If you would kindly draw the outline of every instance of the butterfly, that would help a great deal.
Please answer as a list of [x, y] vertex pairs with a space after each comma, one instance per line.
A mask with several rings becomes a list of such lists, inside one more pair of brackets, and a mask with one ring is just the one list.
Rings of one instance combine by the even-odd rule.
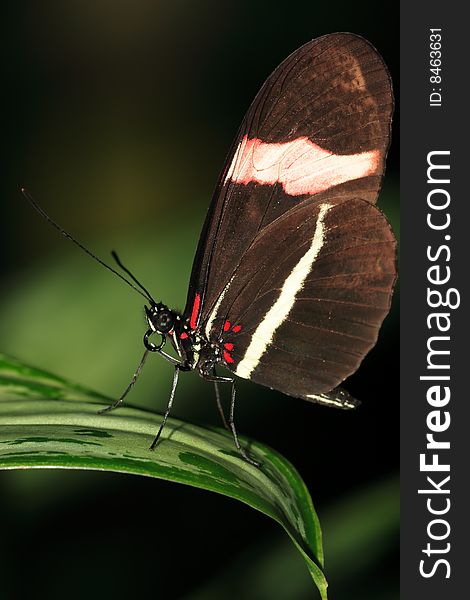
[[[389, 144], [393, 104], [391, 80], [383, 60], [371, 44], [360, 36], [348, 33], [335, 33], [310, 41], [291, 54], [267, 79], [245, 116], [222, 171], [200, 237], [192, 269], [186, 306], [182, 314], [155, 300], [113, 252], [114, 259], [137, 287], [121, 276], [149, 301], [145, 307], [148, 329], [144, 336], [145, 353], [131, 382], [119, 399], [104, 412], [118, 407], [135, 382], [149, 352], [159, 354], [174, 366], [173, 386], [162, 422], [151, 448], [155, 448], [172, 407], [180, 372], [193, 371], [215, 384], [217, 403], [225, 425], [232, 433], [239, 452], [248, 461], [256, 464], [239, 442], [234, 420], [237, 376], [304, 400], [340, 408], [353, 408], [358, 402], [339, 384], [357, 370], [364, 356], [376, 343], [380, 327], [389, 310], [396, 276], [396, 242], [388, 221], [375, 204], [381, 186]], [[229, 384], [232, 393], [228, 420], [220, 403], [219, 384]], [[86, 252], [92, 254], [55, 223], [29, 198], [44, 217]], [[219, 365], [231, 371], [230, 377], [216, 374]], [[169, 341], [173, 355], [162, 349]], [[105, 267], [116, 271], [93, 255]]]

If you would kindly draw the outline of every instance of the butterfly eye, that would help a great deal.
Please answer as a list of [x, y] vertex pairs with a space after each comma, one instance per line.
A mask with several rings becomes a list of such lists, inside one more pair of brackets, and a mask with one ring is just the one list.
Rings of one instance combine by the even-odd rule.
[[163, 333], [167, 333], [172, 329], [174, 320], [172, 315], [170, 311], [161, 311], [154, 322], [157, 331]]

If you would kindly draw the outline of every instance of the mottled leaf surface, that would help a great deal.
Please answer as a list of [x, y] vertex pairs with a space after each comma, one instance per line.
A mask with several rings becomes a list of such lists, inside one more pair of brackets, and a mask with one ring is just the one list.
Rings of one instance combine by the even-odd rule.
[[112, 399], [0, 354], [0, 469], [38, 468], [59, 468], [105, 470], [148, 476], [177, 482], [220, 493], [239, 500], [269, 516], [282, 525], [303, 557], [323, 599], [327, 598], [327, 585], [323, 572], [323, 554], [320, 525], [309, 494], [300, 476], [289, 462], [273, 450], [259, 443], [242, 440], [249, 446], [251, 455], [262, 464], [259, 469], [243, 461], [235, 450], [232, 437], [224, 431], [214, 428], [204, 428], [170, 418], [155, 452], [149, 451], [149, 446], [161, 421], [161, 415], [127, 406], [104, 416], [96, 412]]

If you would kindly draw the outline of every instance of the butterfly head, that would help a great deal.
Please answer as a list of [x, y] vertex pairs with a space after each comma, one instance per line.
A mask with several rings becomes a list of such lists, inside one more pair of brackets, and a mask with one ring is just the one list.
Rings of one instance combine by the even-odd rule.
[[[176, 317], [175, 313], [165, 305], [161, 303], [152, 303], [149, 307], [145, 305], [144, 307], [149, 328], [144, 337], [144, 344], [148, 350], [154, 352], [159, 350], [164, 346], [166, 339], [166, 335], [171, 333], [174, 328]], [[155, 333], [161, 335], [161, 343], [157, 346], [148, 339]]]
[[167, 334], [173, 329], [175, 322], [175, 313], [165, 305], [161, 303], [151, 304], [150, 308], [145, 305], [146, 318], [151, 331], [163, 335]]

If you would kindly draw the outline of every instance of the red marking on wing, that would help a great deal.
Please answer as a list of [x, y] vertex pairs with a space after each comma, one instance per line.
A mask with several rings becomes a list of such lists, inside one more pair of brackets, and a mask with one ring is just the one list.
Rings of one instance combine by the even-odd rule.
[[190, 321], [190, 325], [191, 329], [195, 330], [197, 328], [197, 324], [200, 306], [201, 299], [199, 293], [196, 293], [193, 305]]
[[232, 343], [225, 343], [224, 346], [224, 348], [230, 351], [233, 350], [234, 344]]
[[230, 179], [235, 183], [247, 184], [254, 181], [263, 184], [280, 183], [286, 193], [293, 196], [318, 193], [345, 182], [374, 174], [379, 167], [380, 151], [375, 150], [349, 155], [337, 155], [310, 141], [308, 137], [300, 137], [285, 143], [266, 143], [257, 138], [249, 139], [246, 135], [240, 143], [226, 177], [226, 181]]
[[234, 363], [234, 359], [231, 356], [227, 351], [224, 351], [223, 355], [224, 359], [227, 363]]
[[188, 338], [188, 334], [186, 332], [182, 332], [180, 336], [180, 339], [186, 339]]
[[237, 325], [233, 327], [232, 331], [236, 333], [237, 333], [241, 330], [241, 326], [239, 325]]
[[223, 329], [225, 332], [229, 330], [231, 325], [229, 321], [225, 321]]

